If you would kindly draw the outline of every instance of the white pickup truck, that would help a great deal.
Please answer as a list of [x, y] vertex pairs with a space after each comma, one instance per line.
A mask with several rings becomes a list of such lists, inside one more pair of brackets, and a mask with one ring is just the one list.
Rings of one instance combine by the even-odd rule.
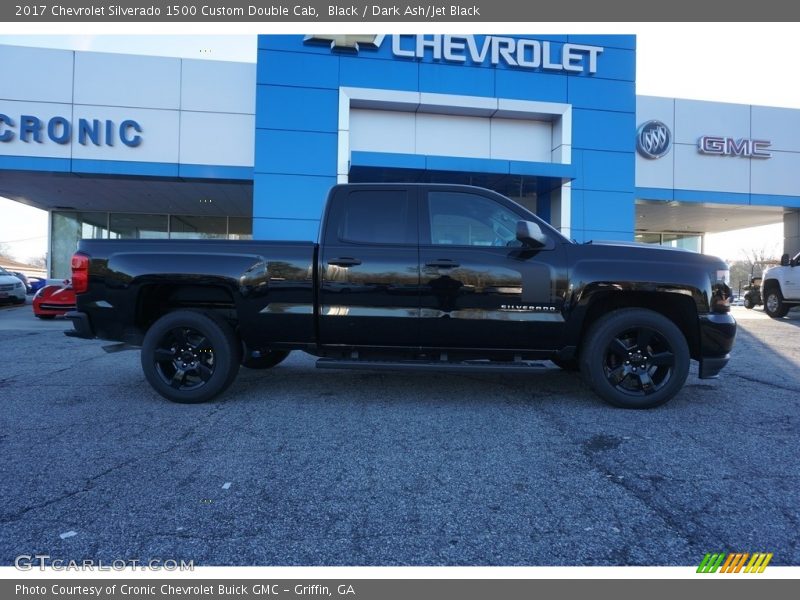
[[763, 299], [765, 312], [772, 318], [783, 318], [792, 307], [800, 306], [800, 252], [791, 259], [787, 253], [782, 256], [780, 265], [768, 269], [764, 272], [761, 287], [761, 294]]

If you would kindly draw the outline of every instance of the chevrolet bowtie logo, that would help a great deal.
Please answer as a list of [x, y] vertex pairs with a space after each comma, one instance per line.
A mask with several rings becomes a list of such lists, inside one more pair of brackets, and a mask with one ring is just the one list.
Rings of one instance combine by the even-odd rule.
[[304, 43], [313, 44], [319, 44], [329, 46], [333, 51], [352, 52], [357, 52], [362, 49], [378, 50], [383, 40], [384, 35], [306, 35], [304, 39]]

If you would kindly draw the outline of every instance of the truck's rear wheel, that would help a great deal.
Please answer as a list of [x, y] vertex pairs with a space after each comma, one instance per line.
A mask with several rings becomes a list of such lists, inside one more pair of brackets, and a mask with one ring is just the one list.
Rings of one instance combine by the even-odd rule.
[[651, 310], [631, 308], [614, 311], [599, 319], [589, 330], [580, 355], [582, 375], [595, 392], [608, 403], [621, 408], [652, 408], [665, 403], [675, 396], [682, 387], [688, 375], [690, 356], [687, 342], [682, 332], [674, 323], [662, 315]]
[[285, 360], [289, 356], [290, 351], [272, 350], [263, 350], [256, 353], [246, 351], [241, 363], [242, 366], [249, 369], [267, 369], [276, 366]]
[[141, 362], [144, 373], [151, 386], [165, 398], [178, 403], [200, 403], [208, 401], [225, 390], [235, 379], [241, 359], [241, 346], [229, 325], [222, 320], [200, 312], [183, 310], [170, 313], [162, 317], [152, 325], [145, 336], [141, 352]]
[[782, 294], [778, 288], [773, 287], [766, 292], [764, 300], [764, 309], [767, 315], [773, 318], [784, 318], [790, 309], [791, 308], [784, 303]]

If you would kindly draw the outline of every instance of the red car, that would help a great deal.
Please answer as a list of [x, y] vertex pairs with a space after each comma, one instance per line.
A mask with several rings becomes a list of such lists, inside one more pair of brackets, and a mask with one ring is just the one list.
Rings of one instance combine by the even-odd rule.
[[58, 285], [47, 285], [41, 288], [35, 295], [32, 302], [34, 315], [41, 319], [51, 319], [57, 316], [62, 315], [69, 311], [75, 310], [76, 306], [76, 301], [75, 294], [71, 286], [70, 280], [64, 280], [62, 284]]

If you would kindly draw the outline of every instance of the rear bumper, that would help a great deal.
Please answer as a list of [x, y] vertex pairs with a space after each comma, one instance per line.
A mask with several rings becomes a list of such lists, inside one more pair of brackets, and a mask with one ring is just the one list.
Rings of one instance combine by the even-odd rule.
[[65, 314], [65, 318], [69, 319], [73, 325], [73, 330], [64, 331], [66, 336], [87, 339], [92, 339], [96, 337], [92, 329], [88, 314], [78, 311], [72, 311]]
[[730, 357], [730, 352], [733, 347], [736, 335], [737, 325], [735, 319], [728, 313], [711, 313], [700, 317], [701, 351], [699, 377], [705, 379], [718, 377], [719, 372], [728, 364]]

